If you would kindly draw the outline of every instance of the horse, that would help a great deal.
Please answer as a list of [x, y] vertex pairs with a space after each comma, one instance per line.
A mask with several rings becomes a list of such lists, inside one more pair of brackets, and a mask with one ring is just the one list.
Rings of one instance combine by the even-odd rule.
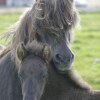
[[17, 64], [15, 61], [11, 56], [11, 52], [9, 52], [3, 56], [0, 60], [0, 99], [3, 100], [40, 100], [40, 98], [44, 90], [45, 85], [47, 77], [48, 68], [48, 64], [51, 58], [50, 48], [46, 45], [40, 44], [34, 41], [26, 46], [22, 43], [19, 44], [17, 48], [16, 54], [16, 58]]
[[[30, 42], [36, 40], [41, 43], [45, 43], [49, 45], [51, 48], [53, 55], [52, 59], [53, 65], [60, 73], [67, 73], [68, 70], [71, 69], [71, 65], [74, 59], [74, 56], [69, 46], [72, 40], [73, 32], [73, 31], [77, 25], [78, 21], [79, 21], [78, 14], [78, 13], [74, 5], [74, 1], [72, 0], [36, 0], [35, 3], [32, 8], [25, 12], [19, 20], [18, 22], [12, 30], [7, 32], [8, 34], [5, 35], [9, 36], [7, 35], [13, 36], [11, 39], [9, 46], [2, 53], [0, 57], [1, 59], [7, 52], [11, 52], [12, 58], [14, 58], [16, 59], [16, 52], [18, 44], [22, 42], [26, 45]], [[89, 88], [88, 85], [86, 85], [80, 84], [80, 82], [76, 80], [74, 80], [74, 83], [79, 87], [83, 89], [83, 88], [87, 90]], [[69, 75], [69, 78], [73, 77]], [[17, 59], [16, 61], [15, 59], [16, 63], [17, 63]], [[67, 78], [66, 79], [67, 81]]]
[[78, 14], [76, 8], [75, 10], [74, 1], [72, 0], [36, 0], [33, 6], [27, 11], [26, 11], [12, 30], [7, 32], [9, 34], [5, 34], [8, 36], [8, 35], [12, 36], [10, 43], [10, 48], [5, 48], [9, 51], [11, 51], [12, 57], [15, 57], [16, 55], [16, 48], [18, 44], [22, 42], [23, 42], [26, 46], [28, 42], [33, 42], [31, 41], [36, 40], [41, 43], [46, 43], [50, 46], [53, 53], [52, 62], [56, 65], [53, 67], [55, 67], [60, 71], [66, 71], [71, 68], [72, 63], [74, 59], [74, 55], [70, 49], [69, 45], [71, 42], [72, 38], [72, 34], [74, 29], [77, 25], [78, 21]]

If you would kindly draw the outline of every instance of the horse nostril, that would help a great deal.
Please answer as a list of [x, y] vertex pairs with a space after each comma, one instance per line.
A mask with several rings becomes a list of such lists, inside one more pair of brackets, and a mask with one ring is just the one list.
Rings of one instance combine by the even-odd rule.
[[64, 60], [62, 56], [60, 54], [56, 54], [56, 61], [59, 62], [59, 61], [62, 62]]
[[74, 59], [74, 54], [72, 54], [68, 56], [63, 56], [59, 54], [56, 54], [55, 58], [56, 62], [61, 63], [62, 62], [66, 63], [67, 62], [72, 62]]

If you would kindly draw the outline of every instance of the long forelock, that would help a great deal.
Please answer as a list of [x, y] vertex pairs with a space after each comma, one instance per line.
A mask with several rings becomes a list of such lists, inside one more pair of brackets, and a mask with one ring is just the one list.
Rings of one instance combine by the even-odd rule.
[[75, 25], [76, 27], [77, 19], [77, 14], [73, 6], [73, 4], [72, 0], [37, 0], [35, 4], [34, 5], [31, 10], [27, 11], [27, 13], [23, 16], [25, 17], [22, 17], [18, 24], [16, 32], [14, 34], [14, 39], [16, 39], [17, 37], [17, 39], [14, 45], [13, 46], [17, 44], [16, 42], [18, 42], [23, 41], [24, 43], [31, 40], [35, 38], [35, 34], [39, 32], [45, 33], [49, 33], [52, 34], [50, 33], [58, 34], [62, 32], [62, 33], [66, 33], [71, 30]]
[[65, 31], [70, 29], [72, 28], [74, 23], [75, 23], [74, 20], [76, 20], [72, 17], [74, 17], [74, 11], [73, 2], [70, 0], [37, 0], [37, 3], [35, 7], [35, 11], [37, 12], [35, 18], [36, 16], [36, 19], [40, 27], [45, 28], [50, 30], [48, 31], [53, 31], [54, 29], [56, 33], [60, 30], [61, 30]]

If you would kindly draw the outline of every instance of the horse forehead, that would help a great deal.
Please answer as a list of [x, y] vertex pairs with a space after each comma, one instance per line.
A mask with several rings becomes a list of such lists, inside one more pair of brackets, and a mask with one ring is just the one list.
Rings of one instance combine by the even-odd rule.
[[39, 57], [34, 56], [30, 55], [30, 57], [27, 57], [22, 63], [22, 67], [23, 69], [36, 70], [42, 70], [46, 69], [46, 65], [44, 61]]

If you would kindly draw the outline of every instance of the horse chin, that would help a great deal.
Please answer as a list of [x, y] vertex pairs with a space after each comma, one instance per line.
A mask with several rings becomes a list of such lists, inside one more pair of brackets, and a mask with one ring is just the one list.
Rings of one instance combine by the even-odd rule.
[[72, 68], [71, 64], [62, 64], [54, 63], [54, 65], [57, 71], [61, 73], [65, 73]]

